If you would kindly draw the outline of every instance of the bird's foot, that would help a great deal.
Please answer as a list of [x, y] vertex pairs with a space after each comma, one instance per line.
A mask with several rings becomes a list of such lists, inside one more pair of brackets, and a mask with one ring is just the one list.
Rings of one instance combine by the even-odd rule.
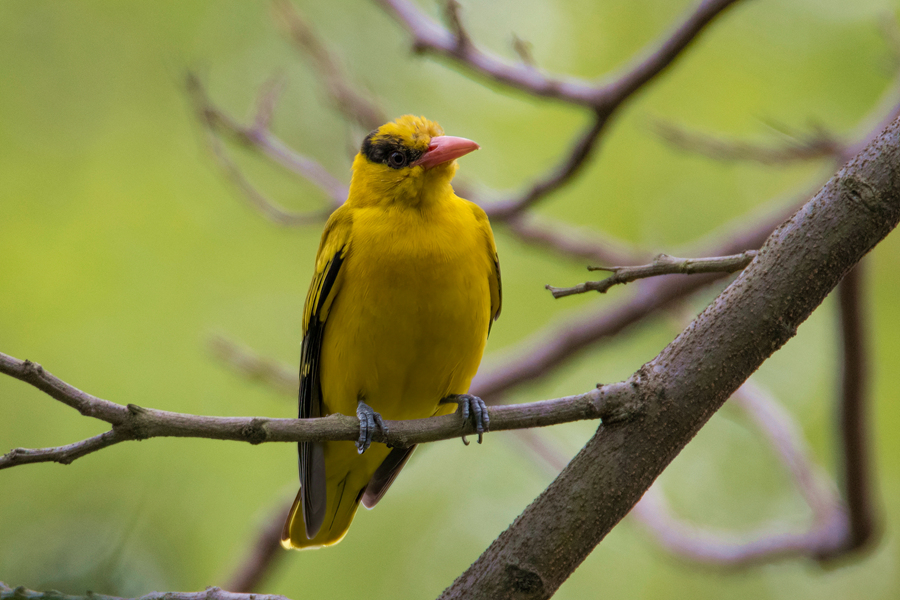
[[[482, 443], [484, 432], [489, 429], [489, 417], [486, 404], [482, 399], [476, 396], [468, 394], [453, 394], [441, 400], [440, 403], [458, 403], [461, 416], [464, 422], [469, 420], [470, 415], [478, 435], [478, 444]], [[468, 445], [469, 443], [465, 435], [463, 435], [462, 440], [464, 444]]]
[[360, 422], [360, 433], [356, 445], [359, 454], [363, 453], [370, 447], [375, 429], [379, 428], [385, 436], [389, 431], [380, 414], [375, 411], [363, 401], [359, 399], [357, 409], [357, 416]]

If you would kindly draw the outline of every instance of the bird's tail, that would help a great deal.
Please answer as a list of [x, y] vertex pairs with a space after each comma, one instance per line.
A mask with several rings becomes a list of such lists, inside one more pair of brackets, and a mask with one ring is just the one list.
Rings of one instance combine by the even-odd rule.
[[364, 489], [349, 489], [344, 479], [344, 485], [329, 489], [325, 519], [318, 533], [311, 539], [307, 538], [303, 517], [301, 496], [299, 492], [293, 504], [283, 529], [281, 542], [282, 546], [288, 549], [312, 549], [337, 544], [346, 534], [358, 508]]

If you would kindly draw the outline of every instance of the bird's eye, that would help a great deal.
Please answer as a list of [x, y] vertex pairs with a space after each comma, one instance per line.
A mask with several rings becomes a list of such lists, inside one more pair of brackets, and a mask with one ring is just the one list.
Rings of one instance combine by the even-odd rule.
[[388, 158], [388, 163], [390, 167], [396, 168], [400, 168], [406, 166], [407, 158], [402, 152], [396, 151], [390, 154]]

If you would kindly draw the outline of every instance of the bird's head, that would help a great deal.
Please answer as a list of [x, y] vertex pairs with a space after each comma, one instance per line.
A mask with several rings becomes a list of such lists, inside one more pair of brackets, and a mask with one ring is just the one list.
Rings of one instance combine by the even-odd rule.
[[436, 123], [421, 117], [406, 115], [386, 124], [369, 134], [363, 142], [361, 150], [354, 160], [350, 194], [350, 200], [363, 204], [400, 201], [415, 205], [432, 200], [446, 193], [457, 167], [455, 159], [479, 148], [478, 144], [468, 139], [444, 135], [442, 128]]

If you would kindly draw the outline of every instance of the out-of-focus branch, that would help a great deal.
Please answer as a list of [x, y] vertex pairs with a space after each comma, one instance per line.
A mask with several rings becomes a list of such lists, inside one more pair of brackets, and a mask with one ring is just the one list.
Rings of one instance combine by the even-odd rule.
[[296, 396], [299, 388], [299, 377], [298, 370], [289, 368], [281, 363], [264, 357], [248, 348], [244, 347], [221, 335], [212, 335], [209, 340], [209, 348], [216, 357], [227, 366], [249, 379], [263, 382], [280, 391]]
[[691, 131], [674, 124], [659, 121], [655, 123], [654, 129], [661, 138], [674, 147], [721, 161], [753, 161], [768, 165], [782, 165], [794, 162], [843, 156], [847, 145], [836, 138], [830, 133], [819, 128], [809, 134], [791, 138], [786, 143], [778, 145], [762, 145], [739, 140], [733, 140]]
[[[540, 377], [576, 356], [581, 351], [608, 337], [615, 335], [650, 315], [675, 304], [722, 278], [724, 273], [688, 276], [671, 275], [634, 283], [636, 293], [628, 299], [580, 314], [560, 324], [553, 324], [527, 338], [506, 358], [478, 374], [472, 384], [473, 392], [489, 402], [497, 402], [499, 396], [512, 388]], [[795, 210], [795, 206], [787, 206], [768, 216], [751, 228], [731, 235], [698, 254], [711, 256], [734, 254], [759, 247], [777, 225]]]
[[567, 223], [529, 213], [525, 213], [504, 221], [506, 228], [518, 239], [524, 242], [559, 254], [571, 258], [611, 264], [633, 262], [646, 258], [649, 253], [630, 246], [603, 233], [573, 226]]
[[130, 599], [88, 592], [84, 595], [68, 595], [55, 590], [43, 592], [34, 591], [21, 586], [12, 588], [0, 581], [0, 600], [291, 600], [284, 596], [269, 594], [246, 594], [230, 592], [217, 587], [210, 587], [201, 592], [152, 592], [138, 598]]
[[519, 196], [483, 206], [490, 217], [501, 220], [512, 218], [570, 182], [590, 158], [604, 128], [618, 108], [635, 93], [673, 63], [709, 23], [737, 0], [705, 0], [670, 34], [654, 45], [644, 58], [620, 76], [608, 82], [589, 82], [574, 78], [562, 78], [543, 74], [530, 63], [513, 64], [480, 49], [474, 44], [462, 26], [455, 3], [448, 5], [448, 16], [453, 32], [439, 25], [423, 14], [417, 6], [407, 0], [377, 0], [379, 4], [413, 35], [413, 48], [419, 52], [428, 52], [450, 58], [459, 65], [535, 96], [547, 97], [590, 108], [592, 115], [589, 123], [576, 138], [563, 160]]
[[705, 563], [729, 566], [745, 566], [795, 556], [803, 556], [815, 559], [835, 556], [844, 545], [848, 532], [846, 513], [831, 483], [814, 463], [799, 428], [787, 412], [767, 393], [749, 379], [734, 394], [731, 401], [741, 406], [758, 427], [790, 473], [797, 488], [812, 512], [812, 523], [807, 531], [790, 532], [791, 526], [783, 524], [740, 535], [709, 530], [683, 520], [672, 512], [658, 484], [653, 486], [635, 507], [631, 513], [643, 523], [663, 547], [683, 558]]
[[293, 503], [293, 495], [290, 501], [276, 511], [259, 532], [251, 550], [239, 566], [226, 587], [233, 592], [248, 593], [257, 590], [262, 583], [273, 571], [285, 556], [281, 544], [281, 536], [284, 523]]
[[[321, 189], [328, 196], [332, 210], [343, 203], [347, 194], [347, 186], [336, 179], [316, 161], [294, 151], [270, 132], [268, 125], [278, 88], [272, 85], [264, 86], [261, 97], [257, 102], [258, 111], [252, 126], [246, 127], [239, 124], [212, 104], [198, 78], [192, 74], [188, 74], [186, 86], [200, 120], [215, 140], [215, 134], [224, 134], [238, 144], [258, 151], [295, 174], [309, 181]], [[219, 146], [217, 154], [220, 158], [226, 156]], [[228, 159], [232, 171], [239, 172]]]
[[[89, 395], [74, 388], [46, 371], [39, 365], [0, 353], [0, 372], [35, 386], [60, 401], [79, 410], [84, 415], [112, 423], [113, 429], [102, 442], [87, 440], [82, 444], [91, 446], [78, 456], [125, 441], [149, 439], [155, 437], [188, 437], [247, 442], [253, 444], [268, 442], [335, 441], [356, 441], [359, 436], [359, 420], [355, 417], [337, 414], [311, 419], [283, 419], [252, 417], [216, 417], [185, 414], [140, 407], [133, 404], [121, 405]], [[544, 426], [586, 419], [622, 420], [639, 409], [633, 393], [623, 384], [612, 384], [577, 395], [517, 405], [494, 406], [489, 410], [490, 430], [495, 431]], [[471, 420], [463, 421], [458, 413], [423, 419], [385, 422], [387, 432], [378, 430], [372, 440], [393, 447], [408, 447], [415, 444], [475, 434], [475, 427]], [[0, 469], [29, 463], [58, 461], [59, 455], [50, 449], [31, 450], [15, 449], [0, 458]], [[78, 457], [65, 456], [68, 462]]]
[[310, 25], [300, 14], [294, 5], [287, 0], [274, 0], [273, 5], [274, 11], [281, 21], [296, 48], [307, 57], [335, 107], [343, 114], [346, 119], [357, 123], [366, 130], [375, 129], [387, 121], [386, 115], [377, 105], [355, 89], [348, 81], [336, 58], [332, 54]]
[[874, 540], [877, 534], [877, 522], [872, 498], [874, 485], [871, 480], [871, 467], [868, 399], [869, 375], [862, 288], [863, 270], [859, 264], [845, 276], [838, 289], [839, 300], [843, 366], [841, 370], [840, 431], [842, 455], [840, 464], [842, 485], [849, 516], [849, 533], [845, 550], [862, 549]]
[[685, 19], [683, 23], [661, 42], [654, 42], [652, 48], [644, 51], [645, 58], [629, 69], [625, 74], [610, 82], [592, 81], [566, 76], [549, 75], [541, 72], [528, 63], [511, 63], [476, 46], [466, 34], [461, 37], [458, 16], [452, 31], [434, 22], [409, 0], [375, 0], [413, 36], [413, 50], [445, 57], [467, 69], [534, 96], [545, 97], [608, 112], [672, 63], [701, 31], [717, 16], [737, 0], [705, 0]]
[[560, 163], [532, 184], [530, 188], [518, 197], [494, 202], [483, 206], [488, 216], [495, 220], [505, 220], [515, 217], [528, 209], [550, 194], [568, 184], [585, 165], [590, 157], [611, 114], [598, 112], [592, 116], [589, 123], [578, 136]]
[[709, 273], [733, 273], [746, 267], [758, 253], [754, 250], [749, 250], [735, 255], [692, 259], [675, 257], [664, 254], [657, 255], [650, 264], [633, 266], [587, 267], [591, 271], [608, 271], [614, 274], [603, 280], [586, 282], [573, 287], [561, 288], [548, 285], [546, 287], [552, 294], [554, 298], [559, 298], [594, 291], [605, 293], [613, 286], [632, 282], [641, 279], [670, 274], [682, 274], [687, 275]]

